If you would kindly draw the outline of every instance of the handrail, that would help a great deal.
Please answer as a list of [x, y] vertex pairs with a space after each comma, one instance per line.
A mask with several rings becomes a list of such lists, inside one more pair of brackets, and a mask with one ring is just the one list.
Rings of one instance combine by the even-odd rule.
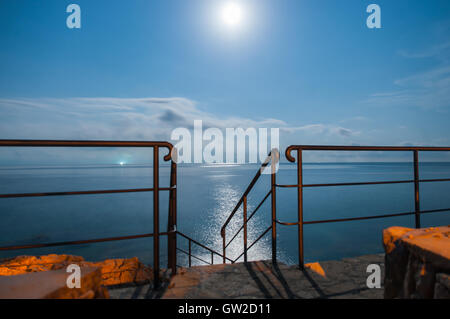
[[[271, 191], [269, 191], [263, 199], [258, 205], [252, 213], [247, 219], [247, 222], [251, 220], [251, 219], [256, 213], [265, 201], [271, 194]], [[233, 237], [228, 243], [225, 247], [226, 249], [232, 241], [237, 237], [240, 232], [244, 227], [244, 225], [242, 225]]]
[[[26, 140], [0, 139], [0, 147], [144, 147], [153, 148], [153, 187], [140, 189], [100, 190], [61, 192], [33, 193], [11, 194], [0, 194], [0, 198], [55, 196], [99, 194], [106, 194], [132, 192], [153, 192], [153, 233], [137, 235], [94, 239], [40, 244], [30, 244], [0, 247], [0, 250], [11, 250], [58, 246], [110, 241], [124, 240], [148, 237], [153, 237], [153, 257], [154, 287], [158, 288], [160, 280], [159, 276], [160, 272], [159, 259], [159, 236], [168, 235], [168, 267], [172, 269], [172, 274], [176, 274], [176, 179], [176, 163], [171, 156], [176, 156], [176, 152], [171, 143], [162, 141], [108, 141], [92, 140], [88, 141], [76, 140]], [[159, 231], [159, 191], [166, 190], [170, 191], [169, 203], [168, 231], [164, 233]], [[168, 148], [168, 154], [164, 156], [164, 161], [171, 161], [170, 182], [170, 187], [159, 187], [159, 148]]]
[[272, 158], [272, 152], [270, 152], [263, 163], [260, 167], [260, 168], [241, 197], [233, 210], [222, 227], [221, 232], [225, 230], [226, 227], [229, 223], [243, 202], [245, 197], [247, 196], [254, 186], [258, 180], [262, 173], [262, 169], [267, 167], [267, 166], [270, 162]]
[[171, 143], [163, 141], [119, 141], [97, 140], [28, 140], [4, 139], [0, 139], [0, 146], [21, 147], [153, 147], [165, 147], [169, 149], [168, 154], [164, 156], [164, 160], [167, 161], [171, 160], [171, 153], [173, 149], [173, 145]]
[[[188, 240], [188, 252], [182, 249], [178, 248], [176, 249], [179, 251], [187, 255], [188, 255], [188, 267], [192, 267], [192, 257], [205, 263], [205, 264], [212, 265], [214, 264], [214, 255], [224, 258], [229, 261], [233, 263], [233, 260], [224, 256], [218, 252], [195, 240], [190, 237], [179, 231], [176, 231], [176, 233], [187, 240]], [[193, 243], [202, 248], [208, 251], [211, 255], [211, 262], [208, 262], [193, 254], [192, 251], [192, 243]]]
[[[399, 216], [414, 215], [416, 228], [421, 228], [420, 215], [426, 213], [432, 213], [450, 211], [450, 208], [427, 210], [421, 210], [420, 205], [420, 197], [419, 186], [421, 182], [437, 182], [450, 181], [450, 178], [429, 179], [421, 180], [419, 176], [419, 152], [423, 152], [450, 151], [450, 147], [396, 146], [334, 146], [304, 145], [291, 145], [286, 149], [285, 154], [287, 160], [294, 163], [296, 160], [292, 155], [293, 150], [297, 152], [297, 185], [277, 185], [280, 187], [293, 187], [297, 188], [297, 201], [298, 221], [293, 223], [289, 223], [277, 221], [277, 223], [285, 225], [298, 225], [298, 245], [299, 265], [302, 269], [304, 266], [303, 229], [303, 225], [308, 224], [312, 224], [361, 220]], [[303, 188], [308, 187], [323, 187], [346, 186], [393, 184], [398, 183], [414, 183], [414, 196], [415, 208], [414, 212], [408, 212], [369, 216], [346, 218], [324, 220], [308, 221], [303, 221]], [[309, 184], [303, 184], [303, 166], [302, 151], [388, 151], [390, 152], [409, 151], [413, 152], [414, 180], [389, 181], [369, 182], [347, 183]]]
[[[155, 188], [140, 188], [136, 189], [127, 189], [105, 190], [81, 191], [54, 192], [36, 193], [24, 193], [4, 194], [0, 194], [0, 198], [8, 198], [31, 197], [35, 197], [58, 196], [81, 195], [104, 194], [126, 193], [137, 192], [153, 192]], [[160, 187], [158, 191], [169, 191], [173, 189], [173, 187]]]
[[[35, 248], [39, 248], [61, 246], [87, 244], [103, 242], [114, 241], [125, 240], [145, 238], [154, 237], [154, 233], [144, 234], [127, 236], [123, 236], [104, 238], [97, 239], [81, 240], [58, 242], [49, 243], [17, 245], [7, 246], [0, 247], [0, 251], [13, 250], [18, 250]], [[160, 236], [167, 235], [169, 233], [159, 233]]]
[[[295, 163], [296, 159], [292, 155], [292, 150], [297, 152], [297, 184], [291, 185], [276, 184], [277, 165], [280, 157], [278, 149], [272, 150], [257, 172], [220, 230], [224, 249], [222, 254], [202, 244], [177, 230], [177, 179], [176, 150], [169, 142], [119, 141], [90, 141], [68, 140], [0, 140], [0, 147], [148, 147], [153, 148], [153, 187], [149, 188], [55, 192], [33, 193], [0, 194], [0, 198], [82, 195], [139, 192], [153, 192], [153, 233], [127, 236], [92, 239], [73, 241], [0, 247], [0, 250], [9, 250], [80, 244], [151, 237], [153, 238], [154, 271], [155, 275], [155, 288], [159, 283], [159, 236], [168, 236], [168, 268], [172, 268], [172, 274], [176, 273], [177, 250], [189, 256], [189, 266], [193, 265], [190, 259], [195, 258], [209, 264], [214, 264], [214, 255], [222, 257], [223, 263], [229, 262], [234, 263], [244, 255], [244, 262], [247, 262], [247, 252], [272, 229], [272, 261], [276, 263], [276, 225], [298, 226], [299, 258], [299, 264], [302, 268], [304, 263], [303, 248], [303, 225], [310, 224], [350, 221], [398, 216], [415, 215], [416, 227], [420, 227], [420, 214], [450, 211], [450, 208], [444, 208], [428, 210], [420, 210], [419, 183], [434, 182], [448, 182], [450, 178], [426, 179], [419, 179], [419, 151], [450, 151], [450, 147], [426, 147], [340, 146], [290, 145], [285, 152], [288, 161]], [[352, 186], [367, 185], [397, 184], [402, 183], [414, 183], [415, 211], [371, 216], [309, 221], [303, 221], [303, 188], [312, 187]], [[302, 151], [413, 151], [414, 179], [410, 180], [343, 183], [313, 184], [303, 184]], [[279, 221], [276, 217], [276, 187], [285, 188], [297, 188], [298, 204], [298, 222], [287, 222]], [[247, 239], [247, 225], [270, 195], [271, 202], [272, 223], [255, 241], [248, 246]], [[251, 214], [247, 218], [247, 198], [264, 171], [271, 163], [271, 185], [270, 189]], [[169, 191], [169, 208], [167, 232], [159, 232], [159, 191]], [[159, 187], [159, 148], [167, 148], [169, 152], [164, 157], [164, 161], [171, 161], [170, 172], [170, 187]], [[226, 240], [226, 228], [241, 206], [243, 206], [243, 224], [227, 244]], [[236, 238], [243, 229], [244, 234], [243, 243], [243, 252], [234, 260], [226, 256], [226, 249]], [[192, 243], [206, 250], [211, 254], [211, 262], [206, 261], [192, 254]], [[177, 234], [188, 240], [189, 252], [177, 247]]]
[[[450, 147], [382, 146], [330, 146], [308, 145], [291, 145], [286, 149], [285, 154], [288, 161], [293, 162], [297, 162], [297, 183], [292, 185], [276, 184], [276, 170], [272, 176], [272, 188], [258, 205], [254, 211], [247, 220], [247, 196], [253, 188], [261, 174], [261, 170], [257, 173], [236, 205], [225, 223], [221, 229], [221, 233], [223, 240], [223, 255], [225, 256], [226, 249], [242, 230], [244, 230], [244, 251], [232, 262], [234, 263], [244, 255], [244, 262], [247, 262], [247, 251], [272, 228], [272, 261], [276, 263], [276, 224], [288, 226], [298, 226], [298, 245], [299, 267], [304, 268], [303, 233], [303, 226], [309, 224], [318, 224], [336, 222], [342, 222], [414, 215], [416, 227], [420, 227], [420, 215], [429, 213], [448, 212], [450, 208], [444, 208], [428, 210], [421, 210], [420, 205], [420, 198], [419, 187], [420, 183], [439, 182], [449, 182], [450, 178], [420, 179], [419, 174], [419, 152], [427, 152], [450, 151]], [[354, 186], [369, 185], [403, 184], [414, 183], [414, 194], [415, 210], [411, 212], [403, 212], [369, 216], [362, 216], [347, 218], [303, 221], [303, 188], [316, 187]], [[308, 184], [303, 184], [303, 166], [302, 151], [413, 151], [414, 179], [408, 180], [382, 181], [356, 182]], [[247, 247], [247, 223], [261, 206], [268, 197], [272, 196], [272, 225], [253, 243]], [[296, 222], [289, 222], [281, 221], [276, 218], [276, 188], [297, 188], [297, 216], [298, 218]], [[244, 208], [243, 224], [229, 242], [226, 242], [225, 233], [225, 229], [242, 204]], [[264, 167], [268, 165], [270, 157], [263, 163]], [[297, 160], [292, 154], [293, 150], [297, 152]]]
[[295, 150], [324, 151], [450, 151], [450, 147], [438, 147], [404, 146], [339, 146], [327, 145], [323, 146], [319, 145], [290, 145], [285, 152], [286, 158], [291, 162], [295, 162], [295, 158], [291, 156], [291, 152]]
[[269, 226], [264, 232], [260, 234], [260, 235], [250, 246], [246, 247], [242, 253], [231, 262], [234, 263], [238, 260], [244, 255], [246, 254], [248, 250], [252, 247], [262, 238], [266, 235], [268, 231], [272, 229], [272, 226]]
[[[226, 249], [242, 230], [244, 231], [244, 244], [243, 242], [244, 249], [243, 253], [236, 259], [231, 262], [234, 263], [243, 255], [244, 257], [244, 261], [247, 262], [247, 251], [268, 232], [269, 229], [272, 229], [272, 239], [273, 247], [277, 247], [274, 243], [276, 239], [276, 203], [275, 199], [276, 185], [276, 166], [279, 161], [279, 153], [278, 149], [272, 149], [268, 156], [258, 170], [254, 177], [227, 219], [221, 229], [221, 233], [223, 248], [223, 263], [226, 263], [227, 258], [226, 255]], [[270, 195], [272, 198], [272, 224], [260, 237], [247, 248], [247, 226], [248, 222], [255, 214]], [[271, 189], [258, 205], [248, 219], [247, 217], [247, 197], [262, 174], [262, 173], [271, 162]], [[243, 224], [240, 228], [228, 243], [226, 241], [226, 228], [240, 207], [243, 204]], [[276, 260], [276, 252], [274, 248], [272, 258]]]
[[[402, 180], [400, 181], [387, 181], [369, 182], [365, 182], [343, 183], [337, 183], [315, 184], [303, 184], [302, 186], [303, 188], [316, 187], [321, 187], [344, 186], [348, 186], [371, 185], [394, 184], [414, 183], [416, 181], [414, 180]], [[441, 178], [437, 179], [424, 179], [426, 180], [419, 179], [419, 182], [443, 182], [450, 181], [450, 178]], [[300, 186], [298, 185], [289, 185], [277, 184], [277, 187], [284, 188], [295, 188]]]

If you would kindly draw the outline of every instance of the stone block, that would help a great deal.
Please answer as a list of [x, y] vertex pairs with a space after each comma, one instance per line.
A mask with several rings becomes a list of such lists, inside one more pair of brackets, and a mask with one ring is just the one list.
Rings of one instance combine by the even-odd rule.
[[52, 254], [44, 256], [20, 256], [13, 258], [6, 259], [0, 262], [0, 276], [6, 276], [17, 275], [36, 272], [43, 272], [53, 270], [66, 269], [68, 265], [75, 264], [81, 267], [92, 267], [99, 268], [101, 275], [102, 285], [106, 286], [128, 284], [139, 284], [151, 282], [153, 278], [152, 269], [139, 261], [137, 257], [126, 259], [110, 259], [99, 262], [93, 262], [85, 261], [83, 257], [68, 255], [58, 255]]
[[383, 242], [386, 254], [385, 257], [385, 290], [384, 294], [385, 298], [423, 298], [427, 299], [445, 296], [446, 292], [445, 280], [450, 272], [450, 226], [434, 227], [420, 229], [414, 229], [399, 227], [392, 227], [383, 231]]

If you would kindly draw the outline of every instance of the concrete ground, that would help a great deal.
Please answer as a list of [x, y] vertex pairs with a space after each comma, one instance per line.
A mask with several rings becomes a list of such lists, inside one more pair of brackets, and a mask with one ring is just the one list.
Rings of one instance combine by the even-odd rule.
[[254, 262], [207, 266], [200, 266], [179, 269], [178, 274], [163, 284], [161, 289], [156, 291], [149, 285], [109, 289], [110, 297], [124, 299], [159, 298], [195, 299], [208, 298], [218, 299], [225, 298], [237, 299], [244, 298], [274, 298], [278, 299], [283, 298], [297, 299], [304, 298], [329, 298], [378, 299], [383, 298], [383, 288], [369, 289], [366, 284], [367, 277], [371, 274], [366, 272], [368, 264], [378, 264], [381, 268], [381, 286], [383, 287], [384, 269], [384, 254], [368, 255], [334, 261], [329, 261], [312, 264], [306, 270], [302, 271], [296, 266], [281, 264], [283, 263], [273, 264], [269, 261], [260, 261]]

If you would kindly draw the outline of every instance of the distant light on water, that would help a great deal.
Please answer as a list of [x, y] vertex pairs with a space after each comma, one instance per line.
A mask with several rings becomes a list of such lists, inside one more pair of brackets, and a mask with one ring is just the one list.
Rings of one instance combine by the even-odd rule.
[[125, 164], [126, 163], [122, 161], [120, 162], [119, 163], [120, 166], [124, 166]]

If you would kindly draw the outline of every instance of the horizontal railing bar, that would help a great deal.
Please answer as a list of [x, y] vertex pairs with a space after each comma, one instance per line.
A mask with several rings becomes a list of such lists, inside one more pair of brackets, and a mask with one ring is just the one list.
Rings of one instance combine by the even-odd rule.
[[68, 147], [156, 147], [154, 146], [172, 148], [172, 144], [162, 141], [118, 141], [96, 140], [28, 140], [16, 140], [0, 139], [0, 147]]
[[232, 263], [234, 263], [245, 254], [246, 251], [248, 252], [250, 249], [251, 248], [262, 238], [263, 238], [266, 233], [273, 227], [271, 226], [269, 226], [253, 243], [249, 246], [248, 246], [247, 250], [245, 251], [235, 259]]
[[314, 151], [450, 151], [450, 147], [432, 147], [410, 146], [334, 146], [330, 145], [326, 146], [314, 145], [292, 145], [287, 148], [290, 149], [296, 149]]
[[186, 254], [187, 255], [199, 260], [209, 265], [212, 265], [212, 263], [204, 260], [192, 254], [190, 254], [182, 249], [177, 247], [177, 250]]
[[[247, 220], [247, 224], [251, 219], [254, 215], [255, 215], [258, 210], [269, 196], [270, 195], [272, 191], [269, 191], [262, 201], [260, 203], [252, 213]], [[241, 232], [244, 227], [244, 225], [242, 225], [230, 241], [226, 244], [225, 248], [227, 248], [231, 243], [238, 235]]]
[[326, 146], [314, 145], [292, 145], [286, 148], [285, 155], [289, 162], [295, 162], [295, 158], [291, 154], [293, 150], [298, 151], [450, 151], [450, 147], [430, 147], [408, 146], [334, 146], [330, 145]]
[[[361, 182], [341, 183], [337, 183], [315, 184], [303, 184], [302, 187], [306, 188], [309, 187], [325, 187], [344, 186], [348, 186], [369, 185], [390, 184], [413, 183], [416, 181], [412, 180], [401, 180], [399, 181], [390, 181], [368, 182]], [[443, 182], [450, 181], [450, 178], [444, 178], [442, 179], [424, 179], [418, 181], [420, 182]], [[293, 184], [289, 185], [283, 184], [278, 184], [275, 186], [282, 188], [295, 188], [300, 187], [300, 185]]]
[[[0, 194], [0, 198], [9, 198], [30, 197], [34, 197], [57, 196], [81, 195], [102, 194], [122, 193], [141, 192], [150, 192], [154, 191], [154, 188], [140, 188], [138, 189], [128, 189], [106, 190], [82, 191], [55, 192], [35, 193], [29, 193], [7, 194]], [[169, 191], [175, 188], [173, 187], [162, 187], [157, 189], [161, 191]]]
[[425, 210], [421, 210], [420, 212], [421, 214], [434, 213], [443, 212], [450, 211], [450, 208], [446, 208], [444, 209]]
[[[83, 240], [74, 241], [58, 242], [51, 243], [35, 244], [31, 244], [16, 246], [6, 246], [0, 247], [0, 251], [11, 250], [16, 250], [27, 249], [38, 248], [49, 247], [60, 246], [73, 245], [86, 244], [102, 242], [115, 241], [135, 239], [152, 237], [155, 235], [151, 233], [149, 234], [134, 235], [128, 236], [114, 237], [97, 239]], [[160, 236], [168, 235], [170, 233], [166, 232], [164, 233], [159, 233]]]
[[171, 143], [163, 141], [117, 141], [95, 140], [88, 140], [90, 141], [82, 140], [22, 140], [0, 139], [0, 147], [153, 147], [165, 147], [169, 149], [169, 153], [163, 157], [165, 161], [169, 161], [171, 158], [173, 147]]
[[[348, 221], [363, 220], [381, 218], [395, 217], [402, 216], [413, 215], [417, 213], [415, 212], [407, 212], [403, 213], [390, 214], [360, 217], [349, 218], [339, 219], [322, 220], [316, 221], [304, 221], [303, 224], [317, 224], [322, 223], [341, 222]], [[423, 210], [420, 211], [420, 214], [433, 213], [441, 212], [450, 211], [450, 208], [445, 208], [445, 209]], [[277, 223], [288, 226], [298, 225], [298, 222], [290, 223], [288, 223], [277, 221]]]
[[305, 224], [316, 224], [323, 223], [342, 222], [349, 221], [364, 220], [373, 219], [384, 218], [395, 217], [413, 215], [416, 213], [414, 212], [404, 212], [406, 213], [402, 213], [388, 214], [371, 216], [359, 217], [350, 218], [336, 219], [325, 220], [313, 221], [307, 221], [303, 223]]
[[443, 178], [441, 179], [424, 179], [418, 181], [420, 182], [445, 182], [450, 181], [450, 178]]
[[[292, 226], [299, 225], [299, 222], [283, 222], [279, 220], [276, 220], [276, 223], [281, 225], [288, 226]], [[302, 223], [305, 224], [305, 222]]]
[[[184, 234], [179, 231], [176, 231], [176, 233], [180, 235], [186, 239], [203, 248], [214, 254], [215, 254], [223, 258], [223, 255], [206, 246], [191, 238]], [[232, 261], [232, 260], [226, 257], [224, 257], [230, 261]]]
[[[314, 221], [304, 221], [303, 224], [315, 224], [324, 223], [341, 222], [348, 221], [363, 220], [381, 218], [393, 217], [411, 215], [415, 214], [415, 212], [406, 212], [404, 213], [387, 214], [383, 215], [377, 215], [358, 217], [349, 218], [337, 219], [320, 220]], [[294, 226], [300, 224], [297, 222], [282, 222], [278, 220], [276, 222], [279, 224], [287, 226]]]
[[[414, 180], [403, 180], [401, 181], [391, 181], [369, 182], [359, 182], [341, 183], [337, 183], [315, 184], [303, 184], [302, 187], [306, 188], [307, 187], [323, 187], [344, 186], [349, 186], [366, 185], [370, 185], [389, 184], [393, 184], [410, 183], [414, 183]], [[295, 188], [300, 187], [300, 185], [288, 185], [278, 184], [275, 186], [283, 188]]]

